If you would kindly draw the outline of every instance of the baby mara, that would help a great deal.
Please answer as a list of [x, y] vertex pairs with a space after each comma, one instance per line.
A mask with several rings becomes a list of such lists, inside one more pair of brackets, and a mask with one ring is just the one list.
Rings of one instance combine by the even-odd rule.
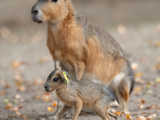
[[66, 111], [70, 108], [74, 107], [74, 112], [72, 120], [78, 120], [79, 115], [82, 110], [90, 110], [94, 112], [98, 115], [104, 120], [109, 120], [109, 115], [108, 109], [109, 109], [116, 98], [113, 92], [106, 86], [92, 81], [94, 80], [86, 80], [85, 77], [81, 81], [73, 80], [69, 80], [67, 73], [61, 70], [55, 69], [57, 70], [55, 70], [49, 74], [48, 78], [44, 85], [45, 90], [48, 92], [56, 91], [56, 94], [60, 100], [64, 103], [64, 107], [63, 108], [58, 115], [58, 119], [61, 119]]

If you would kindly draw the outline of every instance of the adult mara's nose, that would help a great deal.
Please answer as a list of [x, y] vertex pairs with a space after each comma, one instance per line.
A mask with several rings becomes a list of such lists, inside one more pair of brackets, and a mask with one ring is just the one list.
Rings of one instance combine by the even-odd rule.
[[31, 14], [34, 16], [38, 15], [39, 11], [36, 6], [33, 6], [31, 10]]

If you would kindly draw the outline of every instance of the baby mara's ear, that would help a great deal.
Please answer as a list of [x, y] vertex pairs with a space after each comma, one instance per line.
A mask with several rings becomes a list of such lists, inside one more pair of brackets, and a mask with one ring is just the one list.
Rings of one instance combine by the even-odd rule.
[[66, 84], [70, 83], [69, 82], [69, 78], [67, 72], [63, 71], [59, 73], [61, 74], [60, 75], [63, 83], [64, 82]]

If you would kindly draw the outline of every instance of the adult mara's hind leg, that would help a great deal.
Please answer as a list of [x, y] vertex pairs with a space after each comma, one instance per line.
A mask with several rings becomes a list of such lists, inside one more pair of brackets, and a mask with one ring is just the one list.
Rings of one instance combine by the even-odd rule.
[[133, 70], [131, 68], [129, 61], [126, 60], [126, 64], [123, 67], [120, 73], [114, 77], [114, 78], [109, 86], [110, 88], [113, 92], [114, 93], [118, 103], [119, 103], [120, 107], [120, 110], [123, 112], [128, 112], [128, 101], [131, 93], [132, 93], [134, 86], [135, 83]]

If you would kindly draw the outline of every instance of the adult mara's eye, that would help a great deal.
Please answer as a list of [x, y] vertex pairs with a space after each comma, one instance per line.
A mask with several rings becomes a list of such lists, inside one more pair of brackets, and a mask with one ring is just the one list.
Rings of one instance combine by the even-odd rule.
[[53, 2], [57, 2], [59, 0], [50, 0]]
[[56, 77], [52, 79], [54, 80], [52, 81], [56, 82], [60, 79], [57, 77]]

